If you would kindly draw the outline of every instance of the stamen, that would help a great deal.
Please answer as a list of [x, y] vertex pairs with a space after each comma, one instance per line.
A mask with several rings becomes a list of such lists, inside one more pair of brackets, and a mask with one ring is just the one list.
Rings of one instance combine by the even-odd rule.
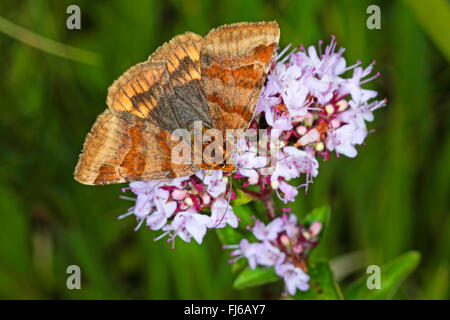
[[132, 210], [119, 216], [118, 217], [119, 221], [120, 220], [133, 214], [134, 214], [134, 211]]
[[238, 257], [231, 259], [228, 260], [228, 263], [231, 264], [243, 258], [243, 256], [238, 256]]
[[350, 66], [345, 68], [344, 71], [345, 72], [349, 70], [353, 69], [362, 64], [363, 63], [359, 60], [356, 60], [358, 61], [354, 64]]
[[360, 86], [361, 85], [365, 83], [369, 82], [377, 78], [381, 75], [380, 72], [377, 72], [376, 75], [373, 76], [360, 82]]
[[276, 60], [280, 62], [284, 62], [279, 60], [281, 59], [280, 58], [288, 51], [292, 44], [288, 44], [278, 55], [277, 53], [277, 58]]
[[134, 228], [134, 231], [140, 230], [139, 229], [143, 223], [145, 219], [141, 219], [137, 226]]
[[331, 37], [332, 39], [330, 44], [331, 50], [330, 48], [330, 53], [333, 53], [335, 50], [335, 48], [337, 44], [336, 38], [333, 34]]
[[369, 111], [373, 112], [374, 111], [382, 107], [386, 106], [387, 99], [385, 97], [385, 99], [379, 102], [374, 106], [369, 109]]
[[214, 226], [214, 228], [218, 228], [216, 227], [222, 222], [225, 217], [229, 207], [231, 206], [229, 205], [231, 200], [232, 190], [232, 181], [231, 176], [229, 176], [229, 180], [230, 184], [229, 189], [230, 190], [227, 202], [227, 206], [226, 207], [223, 215], [219, 222]]
[[122, 196], [122, 195], [118, 197], [121, 199], [133, 201], [136, 201], [136, 198], [129, 197], [127, 196]]
[[239, 245], [238, 244], [234, 244], [232, 245], [222, 245], [222, 249], [238, 249], [239, 247]]
[[168, 235], [170, 231], [167, 231], [165, 232], [159, 236], [153, 239], [154, 243], [155, 242], [161, 239], [167, 235], [167, 233]]
[[297, 46], [292, 49], [287, 55], [280, 60], [281, 57], [287, 50], [291, 45], [290, 43], [282, 52], [281, 54], [277, 55], [277, 63], [284, 63], [296, 52], [298, 48]]

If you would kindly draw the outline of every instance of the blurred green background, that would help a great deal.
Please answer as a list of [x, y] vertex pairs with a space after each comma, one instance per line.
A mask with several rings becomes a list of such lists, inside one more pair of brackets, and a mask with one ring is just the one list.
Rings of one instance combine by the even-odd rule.
[[[203, 35], [211, 28], [225, 23], [277, 19], [281, 29], [281, 47], [289, 43], [311, 45], [321, 39], [328, 42], [332, 33], [346, 50], [345, 56], [349, 64], [360, 58], [365, 66], [376, 58], [376, 69], [383, 75], [366, 87], [379, 90], [381, 98], [388, 97], [388, 107], [376, 112], [376, 121], [370, 125], [378, 131], [367, 138], [356, 159], [339, 158], [320, 164], [320, 173], [306, 196], [301, 196], [294, 206], [296, 211], [304, 213], [327, 202], [332, 207], [332, 218], [321, 254], [332, 259], [349, 253], [359, 257], [359, 275], [367, 265], [383, 263], [408, 250], [418, 250], [422, 256], [420, 265], [401, 287], [394, 298], [419, 299], [449, 299], [449, 184], [450, 178], [449, 81], [449, 8], [446, 0], [420, 1], [253, 1], [231, 0], [193, 1], [152, 1], [0, 0], [0, 16], [46, 38], [36, 38], [37, 49], [24, 43], [35, 40], [26, 32], [0, 20], [0, 298], [89, 298], [211, 299], [234, 298], [277, 298], [282, 289], [281, 283], [242, 291], [232, 290], [233, 274], [215, 233], [209, 232], [203, 244], [177, 242], [173, 252], [164, 241], [153, 242], [154, 233], [144, 229], [134, 232], [135, 219], [116, 220], [132, 203], [118, 198], [122, 186], [88, 187], [75, 182], [72, 175], [84, 138], [98, 114], [104, 110], [107, 87], [128, 67], [144, 60], [160, 45], [175, 35], [189, 30]], [[66, 7], [71, 4], [80, 5], [83, 29], [70, 31], [66, 27]], [[80, 265], [82, 273], [82, 290], [68, 290], [66, 268], [73, 264]], [[366, 9], [371, 3], [381, 6], [381, 30], [368, 30]], [[53, 49], [47, 39], [92, 52], [99, 56], [75, 50], [65, 51], [72, 59], [62, 58], [44, 51]]]

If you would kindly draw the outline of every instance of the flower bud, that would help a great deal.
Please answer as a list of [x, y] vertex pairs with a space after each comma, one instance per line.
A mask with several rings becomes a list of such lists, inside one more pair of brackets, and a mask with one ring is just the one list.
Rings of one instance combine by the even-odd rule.
[[187, 195], [187, 191], [186, 190], [174, 189], [172, 193], [172, 198], [175, 200], [181, 200], [185, 199], [186, 195]]
[[273, 189], [277, 189], [279, 187], [279, 183], [278, 180], [275, 180], [271, 182], [271, 186]]
[[322, 224], [319, 222], [316, 221], [312, 223], [309, 229], [309, 232], [313, 238], [314, 237], [317, 236], [320, 232], [322, 228]]
[[187, 204], [185, 205], [191, 206], [195, 203], [193, 201], [190, 197], [186, 197], [184, 200], [184, 202]]
[[209, 205], [211, 201], [211, 198], [209, 194], [207, 193], [206, 193], [202, 195], [202, 201], [204, 205]]
[[327, 115], [330, 115], [334, 113], [334, 106], [331, 104], [327, 104], [325, 107], [325, 112], [326, 110]]
[[304, 122], [305, 126], [309, 127], [312, 126], [314, 119], [314, 118], [313, 114], [309, 113], [305, 116]]
[[293, 250], [296, 254], [300, 254], [303, 250], [303, 248], [301, 244], [299, 243], [295, 245], [293, 249]]
[[316, 145], [315, 150], [316, 148], [316, 151], [320, 152], [324, 150], [325, 147], [323, 142], [318, 142]]
[[281, 242], [283, 246], [288, 247], [290, 247], [291, 243], [289, 238], [286, 234], [282, 234], [280, 238], [280, 242]]
[[320, 136], [319, 132], [315, 129], [313, 129], [309, 131], [298, 140], [298, 144], [301, 146], [304, 146], [317, 141], [319, 140]]
[[300, 136], [304, 135], [307, 131], [307, 128], [305, 126], [299, 125], [301, 126], [297, 126], [296, 131]]
[[348, 107], [348, 102], [344, 99], [341, 100], [336, 103], [336, 104], [338, 108], [338, 112], [341, 112], [347, 109]]
[[334, 119], [330, 121], [329, 125], [329, 129], [336, 129], [340, 127], [341, 126], [341, 122], [337, 119]]
[[259, 177], [251, 177], [248, 179], [248, 183], [251, 185], [253, 185], [257, 184], [259, 179], [257, 178]]

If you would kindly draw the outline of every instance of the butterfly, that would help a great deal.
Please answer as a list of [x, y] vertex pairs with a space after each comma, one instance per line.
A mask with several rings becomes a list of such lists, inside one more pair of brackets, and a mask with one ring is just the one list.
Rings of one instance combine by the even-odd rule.
[[199, 165], [194, 163], [173, 163], [171, 151], [175, 144], [170, 134], [180, 128], [192, 130], [194, 121], [201, 121], [207, 128], [216, 128], [222, 132], [228, 129], [247, 129], [252, 118], [259, 96], [277, 49], [280, 32], [277, 22], [244, 22], [221, 26], [212, 30], [203, 38], [195, 33], [189, 32], [177, 36], [157, 49], [147, 60], [130, 68], [109, 87], [106, 101], [108, 108], [99, 115], [87, 136], [74, 173], [75, 179], [81, 183], [89, 185], [99, 185], [143, 180], [166, 179], [192, 175], [201, 169], [214, 168], [206, 164]]

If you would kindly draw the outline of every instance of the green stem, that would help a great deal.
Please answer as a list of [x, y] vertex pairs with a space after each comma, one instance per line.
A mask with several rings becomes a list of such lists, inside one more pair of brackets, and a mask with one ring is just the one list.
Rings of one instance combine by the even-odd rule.
[[276, 209], [275, 204], [273, 200], [273, 189], [269, 188], [259, 193], [254, 191], [248, 190], [244, 188], [242, 191], [249, 195], [252, 199], [262, 201], [266, 210], [268, 216], [270, 220], [272, 220], [276, 218]]
[[0, 16], [0, 33], [3, 33], [28, 45], [38, 49], [61, 57], [88, 64], [97, 66], [101, 64], [100, 56], [94, 53], [60, 43], [37, 34], [26, 29]]
[[272, 192], [271, 192], [267, 194], [265, 194], [262, 198], [261, 196], [261, 201], [262, 201], [264, 205], [268, 216], [270, 220], [272, 220], [276, 218], [276, 209], [275, 204], [273, 200]]

